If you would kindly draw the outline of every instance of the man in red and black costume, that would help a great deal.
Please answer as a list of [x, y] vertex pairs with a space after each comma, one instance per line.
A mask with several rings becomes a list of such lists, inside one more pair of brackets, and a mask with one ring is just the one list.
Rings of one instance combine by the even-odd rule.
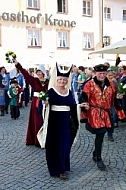
[[[106, 168], [105, 164], [103, 163], [101, 155], [103, 139], [106, 132], [107, 131], [112, 132], [113, 128], [112, 126], [112, 122], [110, 110], [111, 106], [114, 105], [115, 109], [118, 109], [118, 99], [122, 98], [122, 95], [118, 94], [116, 94], [115, 89], [113, 83], [109, 82], [109, 81], [106, 76], [108, 67], [105, 64], [95, 65], [94, 69], [96, 73], [95, 77], [84, 85], [81, 102], [85, 102], [85, 110], [84, 107], [82, 111], [87, 117], [86, 129], [92, 133], [93, 134], [95, 134], [95, 147], [93, 153], [93, 160], [97, 162], [97, 165], [100, 170], [105, 170]], [[120, 109], [120, 116], [121, 119], [125, 118], [124, 112], [123, 111], [122, 113]]]

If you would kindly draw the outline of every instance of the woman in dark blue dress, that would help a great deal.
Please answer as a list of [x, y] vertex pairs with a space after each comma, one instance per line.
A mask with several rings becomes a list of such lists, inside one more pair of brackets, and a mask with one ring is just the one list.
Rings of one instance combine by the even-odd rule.
[[[66, 171], [70, 171], [70, 157], [71, 141], [70, 120], [70, 107], [74, 107], [75, 106], [72, 95], [69, 91], [65, 94], [64, 95], [59, 93], [56, 89], [51, 88], [48, 93], [49, 93], [49, 99], [50, 111], [49, 116], [47, 133], [46, 144], [46, 154], [47, 162], [49, 170], [51, 176], [57, 176], [66, 172]], [[64, 109], [63, 110], [63, 111], [60, 110]]]
[[[66, 179], [66, 171], [70, 171], [70, 152], [72, 144], [76, 135], [77, 130], [78, 126], [77, 112], [76, 108], [77, 106], [73, 98], [72, 93], [66, 86], [68, 82], [68, 78], [70, 73], [70, 71], [66, 73], [62, 73], [58, 70], [58, 66], [57, 68], [57, 85], [56, 85], [48, 90], [48, 94], [49, 98], [48, 101], [49, 105], [49, 112], [48, 125], [46, 139], [45, 147], [46, 149], [46, 157], [48, 169], [51, 176], [58, 176], [62, 179]], [[71, 117], [73, 118], [74, 122], [74, 123], [76, 127], [74, 135], [73, 135], [71, 127]]]

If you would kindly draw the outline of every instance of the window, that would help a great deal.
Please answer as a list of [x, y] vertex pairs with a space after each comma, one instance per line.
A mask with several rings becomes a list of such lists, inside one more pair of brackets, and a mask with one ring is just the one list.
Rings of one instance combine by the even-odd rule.
[[58, 48], [68, 48], [68, 32], [58, 32]]
[[110, 36], [106, 35], [104, 36], [103, 37], [103, 47], [106, 46], [110, 45], [110, 40], [111, 40]]
[[83, 14], [89, 16], [91, 16], [91, 2], [93, 1], [89, 0], [84, 0], [83, 3]]
[[126, 21], [126, 10], [123, 10], [123, 21]]
[[39, 7], [39, 0], [28, 0], [28, 8], [38, 9]]
[[112, 19], [111, 18], [111, 8], [107, 7], [105, 7], [104, 10], [104, 18], [108, 20]]
[[83, 48], [86, 49], [92, 49], [93, 47], [93, 35], [91, 34], [86, 34], [86, 32], [83, 36]]
[[36, 46], [40, 47], [41, 46], [40, 41], [40, 30], [38, 29], [28, 29], [28, 46], [31, 47], [38, 47]]
[[58, 12], [65, 13], [67, 12], [67, 0], [57, 0], [57, 6]]

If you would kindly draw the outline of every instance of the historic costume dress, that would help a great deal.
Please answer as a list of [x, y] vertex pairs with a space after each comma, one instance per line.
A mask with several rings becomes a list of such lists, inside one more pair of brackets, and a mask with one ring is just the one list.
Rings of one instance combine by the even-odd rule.
[[[38, 108], [38, 101], [41, 101], [38, 98], [38, 93], [41, 91], [47, 91], [48, 85], [48, 80], [43, 82], [43, 84], [41, 83], [39, 79], [32, 76], [18, 63], [16, 66], [16, 68], [20, 70], [24, 77], [27, 82], [31, 85], [34, 92], [34, 95], [32, 99], [30, 112], [28, 126], [26, 140], [26, 144], [29, 145], [33, 145], [40, 146], [38, 141], [37, 138], [37, 134], [39, 130], [43, 123], [43, 119], [40, 113], [39, 112], [40, 110]], [[41, 112], [42, 114], [42, 109]]]
[[[46, 107], [46, 111], [43, 125], [39, 131], [37, 135], [37, 137], [41, 146], [41, 148], [45, 148], [46, 150], [46, 157], [48, 169], [51, 176], [60, 176], [65, 173], [65, 172], [70, 170], [70, 152], [73, 142], [76, 142], [76, 137], [75, 139], [79, 126], [79, 124], [77, 114], [77, 106], [73, 97], [72, 93], [70, 89], [71, 82], [71, 78], [69, 77], [71, 69], [70, 67], [69, 71], [64, 72], [59, 70], [57, 63], [52, 72], [48, 88], [48, 106]], [[58, 91], [56, 86], [58, 78], [56, 77], [63, 77], [67, 78], [68, 82], [66, 86], [66, 94], [62, 94]]]
[[100, 81], [99, 82], [95, 76], [94, 79], [93, 79], [86, 83], [83, 89], [83, 95], [82, 93], [83, 98], [82, 99], [87, 102], [88, 101], [90, 108], [88, 111], [84, 110], [82, 111], [84, 117], [84, 113], [88, 118], [88, 123], [86, 123], [86, 127], [90, 132], [94, 134], [106, 132], [106, 130], [110, 131], [111, 132], [112, 123], [111, 118], [110, 108], [113, 104], [120, 119], [125, 118], [125, 116], [122, 110], [117, 110], [115, 100], [119, 101], [116, 99], [115, 98], [115, 88], [113, 83], [111, 82], [110, 82], [106, 77], [104, 86], [102, 88]]
[[[72, 135], [70, 125], [70, 114], [71, 116], [71, 113], [75, 120], [75, 122], [79, 122], [77, 120], [76, 109], [76, 105], [71, 92], [69, 89], [66, 95], [64, 95], [60, 94], [55, 88], [50, 88], [48, 92], [49, 100], [49, 115], [47, 132], [45, 148], [46, 148], [46, 155], [47, 163], [50, 175], [52, 176], [56, 176], [60, 175], [60, 174], [70, 170], [70, 151], [73, 139], [72, 140]], [[73, 112], [70, 111], [72, 110]], [[74, 113], [75, 115], [72, 114]]]
[[[82, 96], [82, 101], [84, 102], [88, 102], [89, 106], [89, 108], [87, 111], [83, 109], [82, 111], [86, 113], [87, 113], [87, 118], [86, 129], [92, 133], [93, 134], [95, 134], [95, 138], [93, 156], [93, 160], [98, 163], [97, 164], [97, 165], [100, 170], [104, 170], [107, 168], [102, 160], [102, 145], [105, 133], [107, 131], [112, 134], [113, 130], [112, 124], [113, 124], [111, 116], [110, 109], [114, 104], [114, 100], [116, 99], [115, 88], [113, 83], [108, 80], [106, 76], [108, 67], [107, 66], [103, 64], [99, 64], [94, 67], [94, 69], [96, 72], [96, 76], [85, 84], [83, 89]], [[102, 76], [104, 80], [97, 80]]]
[[[10, 101], [10, 106], [11, 114], [11, 118], [16, 119], [17, 119], [19, 114], [18, 113], [18, 88], [15, 87], [17, 86], [11, 86], [8, 91], [8, 94], [11, 96]], [[9, 83], [11, 84], [16, 84], [16, 80], [15, 82], [14, 80]]]

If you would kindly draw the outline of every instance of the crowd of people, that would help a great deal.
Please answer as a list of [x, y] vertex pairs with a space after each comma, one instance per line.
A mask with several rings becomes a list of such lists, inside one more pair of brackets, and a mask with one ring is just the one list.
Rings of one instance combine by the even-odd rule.
[[[19, 108], [26, 106], [28, 106], [27, 105], [29, 101], [29, 86], [25, 80], [23, 76], [19, 71], [20, 70], [16, 70], [15, 77], [14, 75], [12, 79], [10, 72], [7, 72], [6, 68], [3, 65], [0, 69], [0, 110], [1, 116], [4, 116], [9, 113], [13, 113], [10, 111], [14, 109], [17, 110]], [[19, 117], [13, 117], [12, 114], [12, 118], [15, 119]], [[9, 110], [9, 106], [11, 107]], [[14, 108], [15, 105], [16, 108]], [[13, 89], [12, 87], [13, 85]], [[11, 96], [10, 94], [11, 92]], [[13, 96], [12, 94], [13, 92]], [[13, 106], [13, 109], [12, 107]], [[19, 113], [18, 114], [19, 116]]]
[[[5, 66], [1, 66], [3, 67], [0, 67], [0, 116], [5, 116], [5, 115], [10, 113], [11, 115], [11, 108], [12, 106], [16, 106], [18, 108], [14, 108], [16, 111], [16, 109], [20, 110], [20, 108], [25, 108], [32, 99], [33, 95], [33, 89], [31, 85], [26, 81], [22, 73], [17, 69], [16, 68], [15, 76], [11, 75], [11, 71], [9, 72], [8, 73]], [[12, 86], [15, 87], [13, 91], [14, 91], [13, 98], [11, 97], [9, 93], [10, 89], [12, 89]], [[30, 74], [28, 75], [34, 76], [34, 72], [26, 71]], [[47, 74], [47, 78], [49, 77], [48, 74], [48, 70], [46, 70]], [[18, 89], [18, 93], [16, 94], [15, 94], [17, 89]], [[19, 116], [17, 118], [15, 117], [16, 120]], [[11, 118], [15, 119], [12, 117], [11, 117]], [[10, 106], [10, 110], [9, 108]]]
[[[15, 60], [14, 64], [17, 70], [17, 74], [14, 78], [10, 80], [9, 75], [6, 71], [5, 67], [1, 67], [0, 74], [0, 100], [1, 116], [3, 116], [5, 112], [8, 113], [8, 104], [11, 108], [10, 112], [12, 118], [16, 119], [20, 116], [20, 112], [18, 108], [22, 106], [24, 101], [26, 106], [29, 101], [29, 90], [27, 98], [25, 92], [26, 86], [31, 87], [31, 103], [29, 119], [26, 138], [26, 145], [34, 145], [42, 148], [41, 145], [43, 141], [43, 147], [46, 151], [46, 157], [48, 169], [51, 176], [57, 176], [61, 179], [67, 179], [66, 171], [70, 171], [70, 152], [72, 146], [78, 137], [80, 123], [85, 123], [86, 129], [91, 133], [95, 135], [94, 149], [93, 153], [93, 160], [97, 163], [97, 167], [101, 170], [105, 170], [106, 168], [102, 158], [102, 145], [105, 134], [107, 133], [109, 141], [114, 141], [113, 133], [115, 128], [119, 127], [118, 121], [126, 122], [126, 94], [120, 93], [118, 86], [119, 83], [126, 84], [126, 66], [123, 66], [117, 70], [113, 70], [107, 62], [106, 63], [97, 65], [91, 68], [80, 66], [79, 67], [73, 66], [66, 71], [61, 70], [57, 63], [51, 74], [47, 73], [43, 65], [39, 65], [36, 70], [36, 76], [32, 76], [27, 70], [23, 68], [19, 62]], [[40, 100], [39, 95], [40, 91], [47, 93], [49, 97], [45, 100]], [[46, 112], [42, 112], [44, 108]]]

